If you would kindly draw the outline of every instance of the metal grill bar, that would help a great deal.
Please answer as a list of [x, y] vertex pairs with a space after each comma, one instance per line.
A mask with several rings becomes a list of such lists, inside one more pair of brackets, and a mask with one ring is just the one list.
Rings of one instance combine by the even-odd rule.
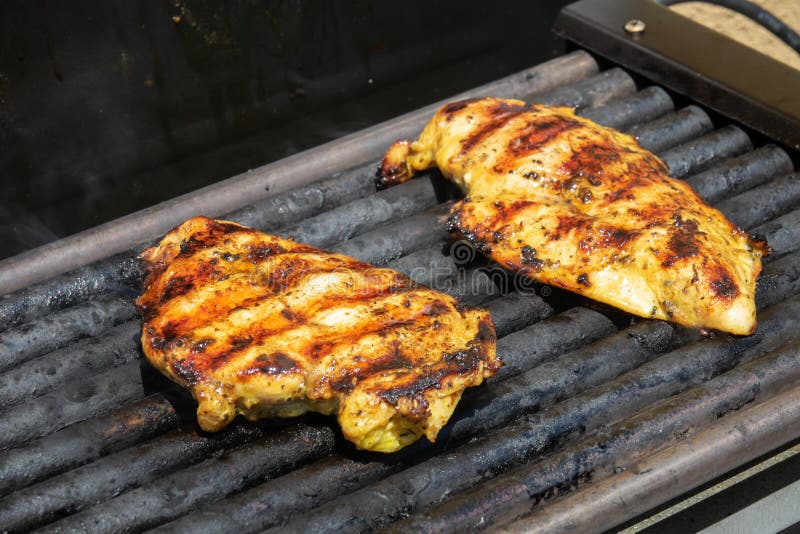
[[686, 182], [707, 201], [712, 203], [720, 201], [723, 197], [742, 192], [762, 184], [772, 178], [790, 173], [793, 169], [791, 161], [787, 154], [781, 149], [773, 145], [767, 145], [722, 163], [709, 170], [688, 178]]
[[141, 323], [137, 320], [132, 320], [103, 332], [102, 336], [87, 339], [20, 365], [0, 374], [0, 408], [5, 409], [29, 397], [42, 395], [72, 379], [82, 379], [91, 374], [127, 363], [140, 358], [139, 339], [141, 335]]
[[41, 317], [53, 311], [74, 305], [117, 289], [126, 290], [134, 280], [141, 279], [142, 275], [139, 263], [128, 253], [123, 253], [100, 262], [82, 267], [65, 275], [61, 275], [14, 293], [0, 297], [0, 329], [4, 330], [9, 327]]
[[382, 265], [423, 248], [430, 247], [446, 238], [446, 232], [431, 231], [432, 228], [443, 227], [440, 219], [445, 216], [449, 208], [449, 204], [441, 204], [419, 214], [409, 217], [391, 225], [391, 231], [387, 232], [387, 228], [380, 228], [360, 235], [331, 247], [330, 251], [350, 256], [375, 265]]
[[[462, 446], [442, 458], [436, 457], [353, 493], [334, 500], [282, 528], [292, 531], [299, 529], [343, 531], [379, 528], [402, 515], [436, 503], [443, 496], [466, 490], [499, 470], [524, 462], [570, 432], [583, 434], [589, 426], [596, 427], [609, 421], [609, 417], [621, 417], [670, 394], [674, 394], [732, 367], [741, 360], [747, 350], [778, 342], [799, 327], [800, 299], [795, 299], [767, 311], [755, 336], [735, 340], [723, 339], [696, 343], [657, 359], [632, 371], [610, 389], [603, 388], [613, 396], [613, 402], [600, 404], [595, 397], [576, 406], [573, 398], [570, 412], [550, 410], [526, 418], [523, 422], [510, 425], [479, 441]], [[573, 360], [563, 366], [564, 377], [572, 374]]]
[[[58, 514], [71, 513], [90, 503], [102, 501], [127, 489], [154, 479], [182, 466], [190, 465], [217, 451], [245, 444], [268, 435], [262, 428], [248, 425], [238, 425], [212, 435], [200, 435], [192, 431], [176, 430], [143, 443], [18, 491], [4, 498], [0, 510], [0, 524], [11, 531], [31, 528], [53, 519]], [[298, 431], [308, 434], [307, 440], [315, 437], [320, 447], [333, 443], [333, 432], [327, 428], [315, 428], [297, 424]]]
[[96, 459], [136, 443], [142, 442], [153, 436], [164, 433], [177, 427], [179, 419], [172, 405], [161, 394], [152, 396], [102, 417], [85, 421], [31, 442], [0, 457], [0, 495], [4, 494]]
[[734, 223], [741, 227], [750, 228], [763, 223], [789, 210], [800, 201], [800, 174], [791, 174], [786, 176], [773, 180], [735, 197], [721, 202], [718, 208]]
[[[193, 404], [180, 392], [171, 403], [172, 385], [139, 361], [138, 320], [122, 322], [96, 338], [77, 342], [1, 373], [0, 406], [7, 408], [0, 418], [0, 443], [20, 445], [0, 454], [0, 494], [15, 491], [0, 500], [0, 524], [26, 529], [77, 512], [49, 528], [102, 526], [110, 530], [142, 529], [186, 515], [163, 529], [195, 528], [209, 532], [226, 517], [234, 518], [242, 532], [275, 526], [303, 511], [321, 506], [294, 527], [376, 527], [441, 501], [443, 495], [454, 495], [454, 511], [468, 487], [563, 440], [570, 443], [616, 418], [622, 418], [728, 370], [784, 342], [799, 326], [794, 319], [800, 300], [780, 301], [800, 291], [800, 257], [798, 253], [795, 182], [787, 155], [773, 146], [754, 150], [744, 132], [732, 126], [710, 133], [712, 123], [702, 110], [692, 106], [662, 117], [673, 107], [668, 95], [656, 87], [637, 92], [626, 73], [614, 68], [564, 89], [543, 91], [536, 100], [579, 105], [581, 114], [632, 131], [646, 147], [657, 151], [691, 183], [697, 183], [735, 219], [776, 240], [776, 256], [759, 280], [759, 301], [761, 328], [752, 338], [721, 338], [696, 342], [697, 334], [662, 322], [641, 322], [619, 332], [606, 316], [579, 306], [579, 297], [513, 294], [486, 302], [499, 333], [498, 351], [507, 363], [502, 373], [484, 388], [467, 391], [455, 416], [434, 445], [420, 443], [379, 461], [345, 449], [326, 460], [313, 460], [334, 450], [334, 431], [300, 423], [272, 434], [263, 429], [290, 424], [236, 425], [222, 435], [201, 436], [185, 429], [194, 428]], [[407, 272], [427, 283], [448, 284], [448, 292], [468, 302], [484, 302], [494, 294], [490, 278], [476, 266], [466, 269], [477, 285], [474, 293], [446, 247], [442, 216], [449, 206], [435, 205], [433, 182], [426, 176], [375, 195], [372, 183], [373, 162], [239, 210], [228, 217], [255, 227], [281, 233]], [[113, 296], [121, 281], [135, 285], [142, 275], [128, 253], [85, 268], [78, 283], [66, 275], [0, 300], [0, 315], [21, 322], [55, 311], [47, 320]], [[37, 320], [2, 334], [10, 335], [45, 324]], [[291, 431], [309, 438], [293, 451]], [[228, 458], [211, 458], [213, 452], [232, 448]], [[264, 462], [274, 447], [282, 454], [274, 462]], [[181, 489], [182, 499], [171, 499], [170, 487]], [[64, 329], [65, 343], [80, 336]], [[311, 461], [274, 481], [270, 478]]]
[[680, 178], [704, 170], [726, 158], [739, 155], [753, 148], [749, 138], [741, 129], [735, 126], [726, 126], [704, 136], [670, 149], [660, 154], [662, 158], [667, 165], [673, 177]]
[[279, 231], [281, 235], [294, 238], [297, 242], [306, 243], [322, 248], [340, 242], [390, 220], [403, 218], [431, 207], [437, 204], [435, 191], [429, 177], [422, 177], [421, 179], [413, 180], [346, 204], [338, 208], [325, 212]]
[[235, 531], [243, 534], [282, 524], [291, 514], [310, 510], [339, 495], [351, 492], [388, 475], [399, 469], [400, 465], [378, 461], [360, 461], [334, 454], [331, 458], [323, 460], [252, 489], [152, 530], [161, 534], [191, 532], [199, 534], [214, 534], [226, 531]]
[[[600, 482], [595, 483], [517, 523], [504, 527], [505, 532], [530, 531], [555, 532], [567, 531], [574, 532], [604, 530], [609, 529], [658, 505], [777, 448], [794, 438], [800, 431], [800, 390], [793, 388], [751, 408], [729, 415], [709, 428], [677, 443], [673, 446], [632, 465], [617, 475]], [[763, 367], [767, 367], [772, 359], [775, 365], [768, 372], [780, 368], [780, 359], [790, 354], [796, 362], [798, 346], [794, 344], [764, 358]], [[755, 362], [747, 367], [749, 372], [764, 372], [754, 368], [762, 362]], [[796, 369], [790, 369], [788, 376], [792, 376]], [[746, 376], [747, 380], [752, 382], [752, 376]]]
[[[84, 531], [120, 532], [145, 529], [163, 522], [203, 504], [220, 498], [299, 466], [311, 460], [332, 452], [334, 443], [333, 435], [329, 430], [301, 426], [286, 430], [277, 435], [248, 444], [228, 452], [224, 456], [215, 458], [160, 479], [144, 487], [132, 490], [116, 498], [41, 529], [45, 532]], [[226, 476], [219, 476], [222, 471]]]
[[111, 295], [64, 310], [42, 318], [34, 323], [0, 333], [0, 371], [4, 370], [46, 353], [62, 347], [78, 338], [96, 335], [110, 327], [134, 317], [135, 310], [130, 297]]
[[629, 97], [612, 100], [600, 107], [594, 109], [586, 110], [582, 115], [586, 118], [607, 126], [618, 129], [625, 129], [635, 124], [639, 124], [654, 120], [673, 110], [674, 105], [668, 94], [662, 89], [658, 87], [649, 87]]
[[479, 492], [470, 492], [440, 507], [425, 519], [418, 519], [397, 527], [397, 531], [430, 532], [473, 527], [478, 524], [488, 525], [500, 519], [509, 519], [558, 493], [554, 489], [570, 484], [578, 485], [624, 465], [632, 455], [639, 455], [660, 445], [681, 439], [694, 428], [709, 423], [758, 399], [773, 395], [800, 379], [800, 368], [797, 364], [798, 346], [792, 345], [717, 377], [674, 398], [667, 399], [564, 450], [551, 455], [545, 460], [515, 469], [482, 487]]
[[754, 229], [753, 233], [757, 235], [768, 236], [768, 243], [773, 252], [764, 259], [765, 263], [773, 261], [788, 253], [796, 250], [800, 245], [800, 208], [793, 211], [779, 218], [764, 224]]
[[265, 231], [290, 225], [299, 220], [306, 219], [353, 201], [361, 197], [374, 193], [373, 180], [376, 164], [370, 163], [335, 174], [329, 178], [309, 185], [296, 188], [225, 214], [222, 218]]
[[631, 77], [620, 68], [612, 68], [596, 75], [545, 94], [525, 94], [522, 99], [536, 104], [558, 105], [572, 107], [579, 110], [603, 105], [614, 99], [635, 93], [636, 87]]
[[776, 303], [790, 295], [795, 294], [800, 288], [800, 254], [795, 252], [767, 265], [757, 281], [756, 301], [757, 307], [762, 308]]
[[146, 396], [146, 391], [142, 376], [142, 362], [138, 359], [97, 375], [76, 378], [62, 385], [57, 389], [3, 412], [3, 416], [0, 420], [0, 449], [16, 446], [26, 441], [55, 431], [68, 425], [106, 412]]
[[713, 126], [710, 119], [706, 113], [696, 106], [689, 106], [643, 125], [636, 125], [626, 131], [637, 139], [641, 146], [653, 152], [658, 153], [672, 147], [691, 140], [712, 130]]

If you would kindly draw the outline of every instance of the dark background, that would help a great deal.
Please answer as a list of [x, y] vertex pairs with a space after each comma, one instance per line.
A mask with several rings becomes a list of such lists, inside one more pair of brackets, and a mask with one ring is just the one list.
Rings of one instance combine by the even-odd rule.
[[4, 2], [0, 11], [0, 259], [294, 153], [562, 54], [565, 46], [549, 31], [557, 13], [568, 1], [487, 2], [358, 0], [343, 2], [311, 1], [120, 1]]

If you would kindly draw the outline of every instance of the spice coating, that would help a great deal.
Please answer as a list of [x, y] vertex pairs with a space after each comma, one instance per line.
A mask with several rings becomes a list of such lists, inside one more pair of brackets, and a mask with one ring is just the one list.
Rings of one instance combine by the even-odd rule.
[[252, 420], [264, 417], [293, 417], [308, 411], [337, 414], [344, 436], [363, 449], [392, 452], [424, 436], [433, 441], [452, 414], [463, 390], [495, 374], [501, 364], [496, 357], [494, 327], [487, 312], [462, 306], [452, 297], [416, 284], [405, 275], [234, 224], [196, 216], [168, 233], [159, 244], [141, 254], [150, 272], [137, 305], [144, 318], [142, 346], [149, 361], [170, 378], [189, 389], [198, 401], [197, 420], [205, 431], [221, 430], [239, 413]]
[[468, 196], [452, 206], [448, 227], [503, 266], [524, 272], [540, 281], [562, 287], [641, 316], [669, 320], [691, 327], [711, 328], [738, 334], [750, 334], [756, 329], [755, 284], [761, 269], [761, 257], [769, 251], [763, 240], [754, 239], [728, 221], [721, 212], [708, 206], [685, 182], [671, 178], [664, 163], [629, 136], [577, 116], [570, 108], [529, 105], [517, 100], [484, 98], [448, 104], [432, 118], [417, 141], [398, 141], [388, 151], [377, 173], [377, 184], [385, 187], [410, 179], [414, 172], [436, 166]]

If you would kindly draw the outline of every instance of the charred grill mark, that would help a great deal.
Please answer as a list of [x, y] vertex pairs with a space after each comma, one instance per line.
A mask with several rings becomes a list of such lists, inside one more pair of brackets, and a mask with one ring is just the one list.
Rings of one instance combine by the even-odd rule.
[[475, 339], [477, 341], [481, 343], [493, 343], [497, 340], [495, 328], [490, 315], [488, 313], [479, 321], [478, 328], [478, 334]]
[[[560, 236], [574, 231], [580, 234], [587, 234], [593, 229], [593, 218], [585, 215], [570, 215], [558, 214], [557, 216], [558, 224], [554, 232], [551, 233], [551, 240], [557, 240]], [[557, 238], [552, 236], [558, 236]]]
[[444, 361], [455, 365], [456, 369], [459, 374], [465, 374], [470, 373], [476, 370], [484, 359], [481, 347], [472, 345], [468, 349], [446, 354], [442, 357]]
[[590, 236], [581, 240], [579, 243], [580, 250], [585, 253], [590, 253], [602, 249], [622, 250], [630, 241], [638, 236], [640, 232], [633, 230], [628, 230], [623, 228], [607, 226], [603, 226], [596, 232], [595, 236]]
[[534, 265], [542, 262], [536, 257], [537, 251], [533, 248], [528, 245], [524, 245], [521, 250], [521, 256], [520, 260], [522, 264], [529, 265]]
[[171, 362], [171, 367], [175, 374], [183, 380], [190, 386], [192, 386], [199, 382], [202, 377], [202, 373], [196, 368], [193, 361], [189, 359], [181, 360], [173, 359]]
[[167, 340], [171, 340], [177, 337], [187, 330], [184, 320], [180, 320], [176, 321], [170, 321], [165, 324], [161, 329], [161, 333]]
[[436, 316], [448, 313], [452, 311], [453, 309], [441, 300], [436, 300], [423, 308], [423, 314], [427, 316]]
[[559, 167], [558, 171], [574, 178], [586, 178], [590, 185], [596, 186], [602, 184], [602, 177], [610, 167], [621, 159], [621, 147], [609, 140], [601, 143], [591, 143], [583, 145], [575, 149], [570, 157]]
[[240, 376], [251, 376], [257, 374], [263, 374], [273, 376], [277, 376], [294, 373], [300, 369], [298, 362], [284, 352], [277, 351], [268, 355], [262, 353], [255, 358], [253, 365], [237, 373]]
[[[269, 337], [278, 336], [305, 324], [308, 320], [304, 315], [288, 310], [292, 318], [289, 323], [276, 328], [252, 327], [248, 329], [247, 334], [233, 333], [228, 343], [230, 348], [220, 347], [219, 352], [203, 355], [209, 370], [219, 369], [235, 356], [252, 345], [257, 345]], [[427, 307], [417, 315], [405, 320], [381, 320], [374, 322], [374, 328], [365, 328], [365, 323], [361, 322], [332, 334], [337, 339], [321, 342], [320, 347], [313, 344], [308, 356], [315, 359], [324, 357], [342, 343], [354, 343], [363, 336], [393, 328], [403, 327], [418, 322], [420, 316], [434, 316], [443, 313], [435, 304], [431, 307]], [[376, 288], [371, 296], [357, 295], [331, 295], [313, 303], [313, 308], [316, 313], [351, 302], [357, 303], [376, 298], [414, 290], [416, 287], [397, 288], [395, 285], [382, 288]], [[280, 313], [284, 318], [285, 307]]]
[[637, 231], [620, 228], [604, 227], [599, 230], [600, 239], [598, 243], [601, 247], [622, 249], [628, 242], [639, 234]]
[[252, 233], [256, 232], [255, 230], [237, 225], [233, 223], [208, 219], [204, 224], [203, 229], [193, 233], [193, 234], [181, 240], [179, 247], [180, 251], [177, 257], [188, 257], [193, 255], [197, 250], [211, 247], [220, 243], [223, 237], [233, 233]]
[[[405, 384], [402, 378], [396, 381], [398, 385], [388, 388], [372, 391], [392, 405], [397, 405], [399, 398], [405, 398], [415, 401], [424, 400], [423, 394], [430, 389], [440, 389], [444, 378], [454, 372], [461, 375], [473, 373], [487, 360], [487, 348], [496, 338], [494, 327], [488, 315], [479, 322], [477, 335], [467, 344], [465, 349], [442, 355], [442, 360], [448, 364], [448, 368], [440, 369], [422, 375], [409, 373]], [[498, 362], [488, 365], [493, 370], [498, 369], [503, 363]]]
[[482, 123], [461, 141], [461, 155], [468, 153], [475, 146], [498, 130], [503, 127], [515, 118], [526, 111], [526, 107], [519, 105], [511, 105], [505, 102], [497, 102], [487, 111], [490, 118], [488, 121]]
[[163, 303], [186, 293], [194, 287], [194, 280], [185, 276], [176, 276], [169, 279], [165, 285], [160, 303]]
[[709, 278], [711, 280], [710, 287], [714, 295], [720, 299], [729, 300], [735, 299], [739, 294], [739, 290], [737, 285], [733, 280], [728, 272], [724, 267], [719, 266], [713, 269]]
[[427, 391], [431, 389], [440, 389], [442, 386], [442, 381], [451, 371], [448, 369], [440, 369], [423, 375], [408, 373], [407, 378], [411, 383], [397, 385], [384, 389], [373, 391], [381, 398], [392, 405], [397, 405], [398, 401], [401, 397], [411, 399], [419, 399]]
[[[177, 274], [169, 278], [164, 284], [160, 294], [160, 298], [157, 303], [158, 306], [163, 305], [173, 299], [184, 295], [188, 293], [197, 286], [201, 286], [209, 280], [217, 278], [220, 273], [216, 269], [214, 265], [206, 261], [198, 261], [192, 268], [190, 272], [181, 274]], [[157, 282], [153, 279], [153, 283]]]
[[204, 338], [200, 340], [193, 343], [190, 352], [193, 354], [201, 354], [205, 352], [208, 346], [212, 345], [216, 341], [212, 338]]
[[256, 245], [252, 246], [246, 257], [254, 264], [256, 264], [273, 255], [284, 253], [285, 249], [279, 245], [275, 244], [269, 245]]
[[[502, 232], [479, 224], [473, 227], [468, 226], [462, 221], [472, 219], [470, 213], [472, 201], [465, 199], [454, 206], [451, 210], [447, 223], [447, 231], [454, 232], [468, 241], [481, 253], [488, 255], [492, 253], [492, 243], [498, 242], [503, 236]], [[515, 201], [494, 201], [491, 206], [497, 211], [497, 216], [494, 220], [496, 228], [502, 229], [515, 220], [516, 214], [527, 207], [536, 203], [528, 200], [517, 200]]]
[[662, 262], [662, 266], [669, 267], [679, 260], [697, 256], [700, 249], [697, 237], [705, 234], [698, 230], [698, 226], [697, 221], [690, 219], [683, 220], [679, 214], [674, 214], [672, 229], [668, 245], [668, 257]]
[[253, 343], [253, 338], [249, 336], [243, 336], [239, 337], [233, 337], [231, 340], [231, 346], [233, 349], [238, 351], [248, 347]]
[[[361, 379], [380, 373], [390, 371], [402, 371], [413, 369], [414, 365], [413, 361], [406, 357], [400, 349], [398, 342], [393, 342], [388, 353], [376, 359], [354, 367], [344, 368], [336, 379], [330, 381], [330, 386], [332, 390], [342, 393], [350, 393]], [[360, 362], [364, 360], [360, 357], [355, 357]]]
[[537, 151], [563, 133], [581, 126], [579, 122], [575, 120], [561, 117], [550, 119], [535, 118], [529, 121], [519, 133], [509, 141], [503, 159], [498, 162], [498, 168], [507, 171], [516, 168], [518, 159]]
[[450, 103], [441, 108], [441, 112], [445, 117], [446, 121], [450, 122], [458, 112], [464, 109], [472, 103], [481, 100], [478, 98], [470, 98]]
[[281, 316], [283, 316], [286, 320], [294, 322], [299, 322], [304, 320], [303, 315], [297, 313], [288, 308], [283, 308], [280, 312]]

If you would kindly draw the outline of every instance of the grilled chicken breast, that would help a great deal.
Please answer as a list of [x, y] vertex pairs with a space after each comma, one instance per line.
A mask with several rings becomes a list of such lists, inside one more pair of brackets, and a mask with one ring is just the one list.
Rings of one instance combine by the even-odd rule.
[[347, 256], [329, 253], [232, 223], [197, 216], [169, 232], [159, 244], [140, 255], [149, 268], [144, 291], [136, 303], [144, 318], [142, 345], [148, 361], [173, 380], [189, 389], [198, 401], [197, 419], [203, 430], [216, 431], [227, 425], [238, 413], [250, 419], [297, 416], [307, 411], [337, 413], [344, 436], [362, 449], [393, 452], [425, 435], [432, 441], [450, 417], [465, 388], [478, 385], [501, 367], [496, 357], [494, 325], [486, 311], [461, 307], [454, 298], [417, 284], [401, 273], [365, 264]]
[[710, 207], [684, 182], [671, 178], [663, 161], [639, 146], [633, 138], [575, 115], [570, 108], [527, 105], [523, 101], [486, 98], [450, 103], [439, 110], [415, 142], [399, 141], [389, 149], [378, 171], [377, 184], [384, 187], [410, 179], [416, 171], [438, 166], [444, 176], [459, 185], [468, 197], [453, 206], [449, 221], [451, 229], [505, 267], [521, 271], [545, 283], [571, 290], [637, 315], [673, 321], [687, 326], [712, 328], [738, 334], [751, 334], [756, 327], [755, 282], [761, 268], [761, 258], [768, 250], [765, 243], [752, 238], [729, 222], [719, 211]]

